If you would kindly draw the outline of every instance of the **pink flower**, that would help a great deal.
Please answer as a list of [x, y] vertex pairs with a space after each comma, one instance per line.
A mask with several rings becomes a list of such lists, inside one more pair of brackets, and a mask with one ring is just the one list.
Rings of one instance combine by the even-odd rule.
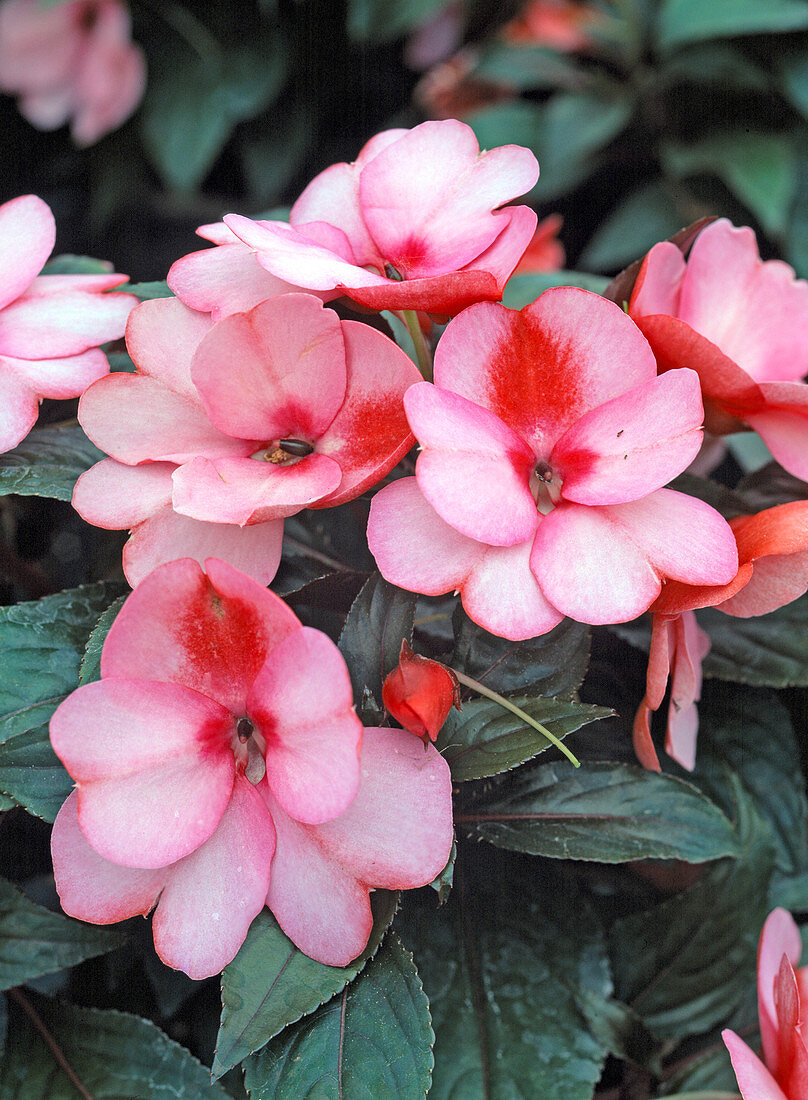
[[76, 398], [89, 384], [110, 372], [107, 359], [97, 345], [122, 336], [127, 316], [137, 301], [132, 295], [102, 293], [126, 281], [126, 276], [112, 273], [100, 275], [38, 275], [52, 251], [56, 234], [54, 218], [48, 206], [40, 198], [28, 194], [0, 205], [0, 453], [13, 448], [25, 437], [36, 422], [41, 398]]
[[382, 701], [387, 710], [403, 727], [422, 739], [425, 744], [435, 740], [453, 705], [460, 711], [460, 688], [458, 680], [452, 669], [438, 662], [414, 653], [404, 638], [401, 644], [399, 664], [385, 679], [382, 688]]
[[132, 43], [128, 9], [116, 0], [71, 0], [59, 3], [42, 3], [38, 0], [4, 0], [0, 7], [0, 89], [18, 96], [20, 110], [24, 117], [39, 130], [53, 130], [70, 121], [73, 140], [79, 146], [91, 145], [108, 132], [119, 127], [132, 114], [143, 95], [146, 79], [145, 61], [141, 50]]
[[127, 328], [127, 343], [138, 373], [110, 375], [90, 388], [80, 403], [79, 418], [89, 437], [111, 457], [88, 470], [77, 483], [72, 502], [83, 518], [101, 527], [133, 529], [124, 552], [124, 573], [133, 585], [158, 564], [181, 556], [222, 557], [265, 584], [274, 576], [280, 559], [283, 519], [307, 507], [330, 507], [353, 499], [383, 477], [408, 450], [412, 441], [402, 404], [403, 392], [421, 376], [410, 360], [383, 334], [359, 322], [342, 321], [317, 298], [299, 293], [270, 299], [246, 313], [233, 314], [216, 323], [173, 298], [146, 302], [133, 312]]
[[699, 373], [704, 399], [706, 429], [714, 434], [729, 434], [747, 425], [759, 433], [779, 463], [798, 477], [808, 479], [808, 387], [801, 380], [808, 371], [808, 282], [794, 279], [793, 269], [779, 261], [761, 262], [752, 229], [733, 227], [725, 218], [711, 223], [699, 233], [686, 262], [677, 246], [668, 241], [654, 246], [645, 258], [631, 296], [629, 312], [651, 343], [661, 371], [686, 365]]
[[762, 615], [790, 603], [808, 590], [808, 501], [794, 501], [730, 521], [738, 552], [739, 567], [734, 579], [724, 586], [694, 586], [674, 580], [668, 581], [658, 599], [649, 607], [653, 617], [646, 694], [634, 719], [634, 746], [639, 760], [647, 769], [661, 770], [650, 732], [650, 714], [661, 706], [671, 676], [671, 694], [667, 720], [666, 752], [688, 771], [694, 769], [698, 715], [696, 706], [701, 690], [701, 663], [710, 648], [709, 638], [696, 622], [694, 610], [711, 606], [727, 614], [745, 618]]
[[563, 223], [563, 217], [558, 214], [550, 214], [540, 222], [526, 250], [515, 269], [514, 275], [539, 273], [559, 270], [563, 267], [566, 258], [564, 248], [557, 236]]
[[758, 1008], [763, 1051], [762, 1061], [733, 1030], [725, 1029], [721, 1034], [729, 1052], [740, 1089], [745, 1100], [803, 1100], [808, 1094], [808, 1050], [803, 1029], [808, 1018], [808, 967], [796, 968], [802, 949], [799, 929], [790, 914], [781, 907], [770, 912], [762, 930], [758, 953]]
[[702, 410], [697, 375], [684, 369], [658, 378], [654, 358], [640, 332], [618, 307], [596, 295], [572, 288], [550, 289], [519, 313], [488, 302], [471, 307], [449, 324], [436, 351], [435, 386], [420, 382], [404, 395], [408, 418], [422, 449], [414, 478], [399, 480], [383, 489], [372, 502], [367, 538], [383, 576], [401, 587], [431, 595], [459, 589], [467, 614], [485, 629], [513, 640], [546, 633], [566, 615], [588, 623], [618, 622], [637, 617], [658, 596], [664, 576], [704, 585], [729, 582], [738, 569], [732, 531], [716, 511], [698, 500], [661, 487], [690, 463], [700, 446]]
[[481, 153], [472, 129], [453, 119], [378, 133], [365, 145], [354, 163], [335, 164], [318, 175], [306, 188], [292, 208], [289, 222], [257, 222], [233, 213], [224, 217], [229, 229], [255, 252], [259, 263], [272, 274], [292, 284], [318, 291], [336, 291], [373, 310], [415, 309], [442, 315], [453, 314], [475, 301], [500, 298], [505, 284], [537, 226], [535, 213], [526, 206], [501, 207], [532, 187], [539, 174], [534, 154], [518, 146], [506, 146]]
[[156, 949], [165, 962], [199, 979], [218, 972], [237, 953], [252, 920], [267, 902], [294, 943], [318, 960], [342, 966], [363, 950], [370, 931], [368, 892], [373, 887], [403, 888], [428, 883], [444, 867], [452, 845], [451, 788], [448, 767], [435, 751], [415, 764], [407, 735], [377, 730], [364, 750], [346, 664], [328, 636], [302, 625], [280, 599], [222, 561], [206, 561], [207, 576], [196, 562], [185, 558], [157, 569], [131, 594], [109, 632], [102, 652], [101, 680], [79, 688], [60, 705], [51, 722], [51, 743], [78, 784], [54, 824], [52, 847], [57, 888], [66, 913], [101, 925], [156, 910], [153, 927]]
[[546, 47], [562, 52], [586, 52], [596, 44], [591, 32], [604, 20], [603, 13], [596, 8], [579, 0], [528, 0], [520, 14], [503, 28], [502, 37], [507, 41], [515, 44]]

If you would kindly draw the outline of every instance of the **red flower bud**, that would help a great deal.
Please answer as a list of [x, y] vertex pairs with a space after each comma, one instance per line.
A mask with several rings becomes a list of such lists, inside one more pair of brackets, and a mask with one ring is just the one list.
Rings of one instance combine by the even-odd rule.
[[437, 661], [415, 654], [406, 641], [402, 639], [399, 664], [385, 679], [382, 690], [383, 703], [390, 714], [406, 729], [423, 739], [425, 744], [430, 740], [434, 741], [452, 706], [460, 710], [460, 685], [453, 671]]

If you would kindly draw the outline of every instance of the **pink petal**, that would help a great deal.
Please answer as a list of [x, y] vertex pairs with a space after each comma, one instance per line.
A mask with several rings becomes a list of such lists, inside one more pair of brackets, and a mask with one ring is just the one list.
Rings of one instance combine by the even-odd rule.
[[171, 478], [174, 466], [167, 463], [158, 463], [135, 467], [126, 466], [110, 458], [96, 464], [79, 477], [73, 492], [72, 504], [82, 518], [99, 527], [116, 530], [129, 528], [141, 523], [170, 502], [173, 484]]
[[653, 246], [644, 259], [633, 289], [628, 311], [630, 316], [636, 321], [642, 317], [650, 315], [669, 315], [677, 318], [680, 293], [686, 265], [681, 250], [669, 240]]
[[702, 681], [702, 662], [710, 648], [709, 636], [698, 626], [694, 612], [684, 612], [672, 625], [676, 640], [671, 682], [671, 697], [669, 705], [665, 751], [684, 768], [690, 771], [695, 767], [698, 714], [696, 704], [700, 698]]
[[629, 621], [645, 611], [660, 592], [662, 575], [693, 583], [727, 583], [737, 573], [737, 552], [731, 530], [717, 512], [697, 499], [662, 488], [636, 501], [596, 508], [564, 503], [542, 519], [534, 543], [530, 566], [548, 600], [565, 614], [581, 621], [596, 624]]
[[168, 285], [180, 300], [195, 310], [211, 314], [213, 320], [217, 321], [233, 313], [247, 311], [266, 299], [298, 289], [266, 271], [258, 262], [252, 251], [223, 225], [229, 239], [228, 243], [189, 254], [174, 262], [167, 276]]
[[765, 1066], [747, 1045], [732, 1030], [726, 1029], [722, 1033], [722, 1038], [729, 1052], [735, 1074], [744, 1100], [789, 1100]]
[[28, 287], [44, 266], [54, 246], [56, 233], [55, 221], [49, 207], [43, 200], [34, 195], [26, 195], [11, 200], [0, 205], [0, 308], [5, 307], [19, 297]]
[[426, 751], [419, 739], [404, 731], [388, 729], [366, 729], [361, 758], [362, 782], [355, 800], [344, 814], [325, 824], [302, 826], [288, 818], [265, 790], [278, 830], [278, 843], [267, 902], [283, 928], [301, 950], [319, 961], [332, 965], [345, 965], [365, 948], [372, 924], [368, 888], [408, 889], [429, 883], [446, 865], [452, 844], [451, 781], [448, 766], [431, 744]]
[[417, 310], [440, 316], [454, 315], [473, 303], [490, 300], [499, 300], [502, 296], [503, 285], [488, 270], [478, 270], [471, 268], [442, 275], [398, 281], [388, 280], [368, 285], [356, 279], [339, 287], [347, 297], [371, 310]]
[[518, 146], [505, 146], [481, 154], [472, 128], [454, 120], [423, 122], [381, 151], [362, 169], [359, 186], [361, 215], [382, 255], [406, 278], [435, 275], [462, 268], [486, 249], [504, 228], [501, 216], [491, 211], [531, 188], [538, 177], [538, 166], [532, 152]]
[[640, 497], [663, 486], [688, 466], [700, 449], [703, 433], [699, 430], [703, 417], [699, 377], [693, 370], [672, 371], [634, 388], [587, 413], [562, 436], [553, 450], [549, 464], [562, 475], [562, 497], [579, 503], [597, 505], [620, 503]]
[[739, 561], [754, 562], [754, 571], [750, 581], [738, 595], [733, 594], [720, 604], [721, 610], [732, 615], [747, 617], [768, 613], [798, 598], [808, 587], [808, 501], [793, 501], [750, 516], [738, 517], [730, 522], [738, 545]]
[[212, 422], [221, 430], [233, 436], [270, 442], [289, 436], [313, 443], [331, 422], [344, 400], [346, 385], [345, 351], [339, 318], [318, 299], [310, 295], [296, 294], [270, 299], [246, 314], [237, 314], [218, 322], [201, 343], [193, 360], [192, 377]]
[[0, 454], [10, 450], [23, 440], [37, 421], [39, 409], [39, 401], [36, 394], [29, 384], [10, 367], [4, 358], [0, 357]]
[[338, 486], [342, 476], [338, 464], [324, 455], [313, 453], [290, 465], [278, 465], [251, 458], [195, 459], [178, 468], [174, 475], [173, 503], [176, 511], [195, 519], [209, 522], [248, 525], [280, 519], [295, 514], [303, 508], [333, 492]]
[[307, 823], [320, 824], [344, 812], [356, 795], [359, 784], [359, 753], [363, 728], [353, 709], [353, 692], [346, 664], [333, 642], [322, 632], [305, 627], [293, 633], [271, 651], [253, 684], [247, 700], [247, 712], [266, 741], [267, 782], [273, 794], [290, 816]]
[[191, 852], [210, 836], [219, 821], [230, 796], [235, 771], [230, 743], [235, 725], [233, 715], [216, 702], [180, 685], [106, 678], [75, 690], [58, 708], [50, 722], [53, 747], [77, 783], [79, 825], [92, 846], [102, 857], [129, 867], [162, 867]]
[[746, 618], [766, 614], [790, 603], [808, 590], [808, 550], [786, 555], [774, 555], [756, 560], [752, 577], [746, 586], [736, 595], [719, 604], [721, 611], [734, 616]]
[[225, 215], [224, 221], [237, 237], [254, 251], [259, 263], [272, 274], [294, 285], [317, 290], [329, 290], [343, 286], [382, 286], [390, 281], [379, 275], [368, 271], [353, 262], [351, 250], [346, 237], [344, 251], [351, 254], [350, 259], [311, 240], [293, 226], [280, 222], [255, 222], [240, 215]]
[[212, 326], [211, 319], [188, 308], [175, 298], [165, 298], [143, 302], [130, 314], [126, 328], [127, 348], [140, 374], [149, 376], [161, 382], [171, 390], [198, 402], [199, 397], [191, 378], [191, 361], [200, 342]]
[[743, 418], [761, 437], [777, 461], [792, 474], [804, 480], [808, 477], [808, 385], [795, 382], [764, 382], [759, 386], [763, 400], [761, 409], [744, 413]]
[[73, 791], [60, 809], [53, 826], [51, 844], [56, 889], [64, 912], [73, 917], [96, 924], [109, 924], [138, 915], [147, 915], [154, 907], [166, 878], [166, 869], [138, 869], [121, 866], [103, 858], [90, 845], [79, 827], [77, 812], [77, 792]]
[[562, 620], [564, 614], [548, 601], [530, 566], [532, 542], [528, 541], [513, 547], [486, 547], [485, 552], [470, 570], [461, 588], [463, 606], [470, 618], [491, 633], [513, 640], [523, 640], [546, 633]]
[[404, 402], [410, 424], [422, 448], [416, 464], [416, 475], [419, 488], [428, 502], [444, 520], [461, 533], [490, 545], [511, 546], [529, 539], [535, 531], [538, 520], [536, 506], [528, 485], [536, 461], [529, 447], [496, 416], [465, 398], [427, 383], [421, 383], [408, 390]]
[[497, 304], [481, 303], [469, 308], [449, 324], [438, 346], [435, 358], [435, 382], [439, 386], [453, 391], [491, 410], [526, 442], [538, 458], [547, 459], [557, 439], [586, 412], [655, 377], [658, 369], [652, 353], [642, 334], [618, 306], [598, 296], [576, 288], [552, 288], [519, 313]]
[[229, 803], [213, 835], [191, 854], [166, 870], [166, 884], [153, 920], [155, 946], [162, 961], [199, 980], [218, 973], [234, 958], [245, 938], [251, 922], [264, 906], [270, 881], [270, 866], [275, 847], [275, 829], [261, 794], [241, 775], [237, 775]]
[[66, 291], [50, 295], [24, 294], [0, 312], [0, 353], [29, 359], [63, 357], [82, 353], [93, 347], [123, 335], [128, 316], [138, 300], [130, 295], [116, 292], [100, 294], [77, 291]]
[[210, 422], [200, 401], [172, 390], [158, 380], [145, 375], [115, 372], [84, 392], [79, 408], [79, 419], [85, 431], [95, 444], [112, 457], [129, 465], [152, 461], [187, 462], [200, 455], [212, 458], [228, 456], [247, 457], [258, 447], [255, 441], [236, 439], [217, 430]]
[[777, 1012], [775, 1002], [775, 982], [784, 954], [794, 968], [798, 965], [802, 951], [802, 945], [798, 927], [788, 911], [777, 907], [767, 917], [760, 936], [757, 961], [758, 1003], [759, 1020], [765, 1061], [774, 1073], [778, 1072], [779, 1045]]
[[[371, 265], [382, 266], [383, 259], [363, 219], [359, 204], [359, 176], [363, 164], [340, 163], [330, 166], [311, 181], [294, 204], [290, 212], [290, 224], [297, 229], [309, 223], [328, 223], [340, 229], [348, 240], [355, 261], [358, 266]], [[398, 138], [407, 131], [388, 131], [387, 134], [396, 134]]]
[[346, 321], [341, 324], [346, 353], [347, 383], [343, 405], [317, 442], [317, 452], [338, 462], [343, 477], [334, 493], [314, 503], [315, 507], [335, 506], [352, 499], [386, 475], [413, 445], [413, 439], [404, 410], [403, 395], [408, 388], [422, 379], [420, 373], [409, 358], [381, 333], [360, 322]]
[[182, 684], [218, 701], [234, 715], [245, 715], [247, 695], [269, 651], [301, 626], [296, 616], [278, 597], [225, 562], [209, 559], [206, 563], [207, 576], [197, 562], [187, 558], [160, 566], [141, 582], [123, 606], [107, 636], [101, 659], [102, 677], [123, 676], [137, 680], [161, 680]]
[[30, 387], [40, 398], [65, 399], [80, 396], [92, 383], [109, 374], [109, 366], [106, 356], [98, 349], [93, 349], [82, 354], [54, 359], [26, 360], [3, 356], [1, 361]]
[[[490, 272], [495, 278], [501, 294], [507, 280], [517, 267], [536, 230], [537, 216], [533, 210], [526, 206], [506, 207], [500, 214], [501, 222], [504, 226], [491, 245], [471, 261], [467, 268], [477, 271]], [[558, 243], [554, 242], [559, 249]]]
[[448, 525], [426, 501], [414, 477], [397, 480], [376, 494], [371, 503], [367, 534], [369, 547], [383, 576], [392, 583], [405, 589], [431, 595], [439, 595], [459, 588], [475, 563], [486, 553], [484, 545], [460, 533]]
[[132, 43], [129, 13], [123, 5], [107, 3], [98, 7], [96, 20], [88, 36], [81, 65], [76, 74], [75, 85], [76, 108], [71, 128], [72, 139], [80, 147], [91, 145], [106, 133], [116, 129], [131, 116], [142, 98], [146, 84], [146, 63], [142, 51]]
[[242, 528], [235, 525], [198, 521], [176, 513], [170, 503], [146, 518], [135, 527], [123, 550], [123, 568], [127, 579], [134, 588], [155, 568], [181, 557], [191, 558], [201, 565], [210, 557], [223, 560], [264, 586], [274, 578], [280, 562], [282, 550], [283, 520], [274, 520]]

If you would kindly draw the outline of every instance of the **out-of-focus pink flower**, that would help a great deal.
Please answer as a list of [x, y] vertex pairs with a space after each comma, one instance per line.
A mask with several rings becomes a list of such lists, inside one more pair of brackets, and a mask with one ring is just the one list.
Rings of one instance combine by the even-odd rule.
[[474, 73], [479, 58], [477, 51], [470, 47], [464, 47], [453, 56], [431, 69], [421, 78], [413, 92], [413, 99], [428, 118], [440, 120], [461, 119], [475, 111], [515, 97], [515, 89], [511, 86], [482, 77]]
[[103, 644], [100, 680], [77, 689], [57, 709], [51, 721], [51, 743], [78, 786], [57, 817], [52, 844], [57, 887], [66, 913], [97, 923], [111, 923], [157, 907], [153, 928], [157, 950], [166, 962], [199, 979], [217, 972], [235, 955], [253, 918], [265, 904], [276, 837], [272, 819], [258, 786], [262, 781], [290, 821], [318, 826], [343, 814], [358, 794], [362, 727], [354, 712], [350, 676], [337, 647], [322, 632], [304, 627], [280, 599], [224, 562], [207, 560], [205, 574], [196, 562], [184, 558], [157, 569], [130, 595]]
[[416, 70], [425, 70], [447, 59], [458, 47], [462, 39], [466, 15], [465, 8], [465, 0], [448, 0], [411, 32], [404, 45], [404, 61], [407, 66]]
[[42, 3], [38, 0], [4, 0], [0, 7], [0, 90], [18, 96], [21, 114], [39, 130], [53, 130], [70, 121], [72, 138], [78, 146], [89, 146], [122, 124], [135, 110], [144, 92], [146, 80], [145, 60], [142, 52], [131, 40], [131, 28], [128, 10], [119, 0], [70, 0], [58, 3]]
[[515, 44], [547, 47], [560, 52], [586, 52], [596, 45], [592, 33], [603, 20], [603, 13], [594, 7], [579, 0], [529, 0], [518, 16], [503, 27], [501, 34], [504, 40]]
[[721, 218], [700, 231], [686, 261], [678, 247], [668, 242], [655, 245], [646, 256], [631, 295], [629, 312], [650, 342], [662, 371], [687, 365], [698, 372], [704, 397], [706, 429], [716, 435], [732, 433], [747, 425], [759, 433], [778, 462], [796, 476], [808, 480], [808, 387], [801, 380], [808, 372], [808, 282], [795, 280], [793, 270], [782, 261], [760, 261], [753, 230], [735, 227]]
[[486, 630], [514, 640], [546, 633], [565, 615], [588, 623], [611, 623], [635, 618], [658, 597], [665, 576], [697, 584], [726, 584], [738, 570], [733, 532], [716, 511], [697, 499], [661, 487], [690, 463], [700, 446], [702, 410], [697, 375], [684, 369], [658, 378], [654, 358], [641, 333], [619, 307], [591, 293], [573, 288], [550, 289], [519, 313], [489, 302], [472, 306], [449, 324], [437, 348], [434, 386], [423, 382], [407, 390], [405, 405], [410, 424], [421, 445], [415, 476], [387, 485], [371, 503], [368, 540], [383, 576], [404, 588], [432, 595], [459, 589], [467, 614]]
[[514, 271], [515, 275], [539, 273], [560, 270], [564, 265], [566, 257], [564, 248], [557, 236], [563, 224], [563, 217], [558, 214], [550, 214], [540, 222], [526, 250]]
[[389, 713], [406, 729], [422, 739], [426, 743], [435, 740], [452, 706], [461, 709], [459, 683], [453, 671], [437, 661], [415, 654], [404, 638], [402, 642], [398, 666], [385, 678], [382, 688], [382, 701]]
[[653, 618], [646, 693], [634, 719], [634, 746], [639, 760], [647, 769], [661, 770], [650, 732], [650, 714], [661, 706], [671, 676], [671, 694], [667, 720], [666, 752], [688, 771], [695, 766], [698, 715], [696, 706], [701, 690], [701, 662], [709, 650], [709, 638], [696, 622], [694, 610], [712, 606], [727, 614], [745, 618], [766, 614], [795, 600], [808, 589], [808, 501], [794, 501], [730, 521], [738, 552], [739, 569], [731, 583], [720, 586], [694, 586], [674, 580], [667, 581], [660, 596], [649, 608]]
[[779, 907], [770, 913], [763, 927], [759, 944], [757, 969], [759, 1019], [763, 1050], [762, 1061], [734, 1031], [726, 1029], [722, 1032], [744, 1100], [803, 1100], [808, 1094], [808, 1051], [804, 1029], [808, 1020], [808, 967], [796, 968], [802, 952], [800, 932], [791, 915]]
[[124, 571], [133, 585], [158, 564], [182, 556], [223, 558], [265, 584], [274, 577], [280, 559], [283, 519], [307, 507], [329, 507], [351, 500], [382, 478], [413, 443], [402, 404], [403, 393], [421, 375], [406, 355], [385, 335], [359, 322], [342, 321], [312, 295], [292, 294], [269, 299], [246, 313], [233, 314], [217, 323], [172, 298], [145, 302], [130, 316], [126, 340], [138, 374], [113, 374], [90, 388], [82, 399], [78, 416], [89, 437], [111, 457], [91, 468], [78, 481], [72, 502], [83, 518], [101, 527], [133, 530], [124, 552]]
[[311, 181], [292, 208], [289, 222], [257, 222], [233, 213], [224, 218], [226, 225], [254, 251], [260, 264], [270, 273], [289, 283], [317, 291], [336, 291], [371, 309], [414, 309], [441, 315], [453, 315], [474, 301], [500, 299], [504, 285], [536, 228], [536, 214], [527, 206], [503, 206], [532, 187], [538, 176], [538, 165], [531, 151], [518, 146], [505, 146], [481, 153], [472, 128], [455, 120], [425, 122], [410, 130], [396, 129], [377, 134], [363, 147], [354, 163], [334, 164]]
[[31, 194], [0, 204], [0, 453], [13, 448], [26, 436], [36, 421], [41, 398], [75, 398], [89, 385], [109, 372], [108, 361], [97, 345], [122, 336], [128, 315], [138, 300], [125, 293], [103, 293], [125, 282], [126, 276], [114, 273], [95, 275], [39, 275], [53, 248], [56, 232], [54, 218], [46, 202]]

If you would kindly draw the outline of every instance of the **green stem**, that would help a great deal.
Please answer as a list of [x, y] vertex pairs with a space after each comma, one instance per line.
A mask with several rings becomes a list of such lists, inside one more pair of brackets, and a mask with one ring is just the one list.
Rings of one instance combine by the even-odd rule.
[[433, 378], [433, 369], [432, 356], [419, 322], [417, 311], [413, 310], [402, 310], [401, 314], [405, 323], [414, 345], [419, 368], [425, 380], [431, 382]]
[[561, 751], [571, 762], [576, 767], [580, 767], [580, 762], [568, 748], [544, 726], [508, 699], [484, 686], [484, 685], [463, 673], [453, 669], [454, 674], [461, 683], [487, 698], [495, 702], [505, 709], [509, 711], [540, 733]]

